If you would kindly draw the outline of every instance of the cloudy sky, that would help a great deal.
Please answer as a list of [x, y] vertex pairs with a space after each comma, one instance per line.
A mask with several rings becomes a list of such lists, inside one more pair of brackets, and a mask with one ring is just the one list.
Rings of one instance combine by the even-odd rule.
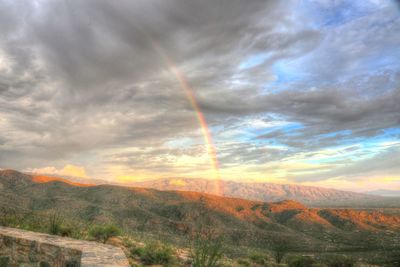
[[[92, 0], [24, 1], [0, 0], [0, 168], [99, 178], [121, 182], [163, 177], [201, 177], [213, 179], [217, 176], [210, 147], [215, 149], [221, 178], [242, 181], [261, 181], [308, 184], [361, 191], [379, 188], [400, 189], [400, 7], [395, 1], [383, 0], [336, 1], [176, 0], [110, 1]], [[207, 128], [198, 121], [202, 113], [206, 120], [213, 144], [204, 138]]]

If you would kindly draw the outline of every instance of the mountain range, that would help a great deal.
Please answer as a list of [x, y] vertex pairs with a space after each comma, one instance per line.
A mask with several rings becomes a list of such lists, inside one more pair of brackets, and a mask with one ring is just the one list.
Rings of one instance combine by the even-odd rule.
[[49, 214], [57, 212], [75, 223], [113, 223], [128, 232], [154, 235], [183, 243], [199, 222], [203, 221], [207, 227], [211, 227], [221, 234], [229, 244], [235, 244], [233, 249], [252, 248], [269, 248], [278, 242], [287, 243], [291, 250], [304, 251], [337, 251], [346, 250], [363, 252], [367, 250], [370, 256], [372, 251], [399, 249], [400, 233], [400, 216], [395, 212], [390, 214], [385, 211], [335, 208], [310, 208], [294, 200], [284, 200], [276, 202], [266, 202], [219, 196], [196, 192], [174, 191], [161, 191], [153, 189], [107, 185], [82, 184], [54, 177], [30, 175], [11, 170], [2, 170], [0, 174], [0, 218], [10, 214]]
[[263, 183], [254, 183], [227, 181], [222, 180], [218, 181], [203, 179], [183, 179], [168, 178], [142, 182], [132, 183], [130, 185], [138, 187], [151, 188], [161, 190], [168, 190], [191, 191], [205, 193], [213, 193], [221, 196], [234, 197], [268, 202], [286, 200], [288, 199], [300, 202], [313, 207], [400, 207], [400, 197], [395, 198], [369, 194], [365, 194], [319, 187], [285, 184]]
[[[269, 202], [288, 200], [288, 199], [300, 202], [313, 207], [343, 207], [374, 208], [392, 208], [400, 207], [400, 195], [398, 191], [378, 190], [366, 193], [362, 193], [311, 186], [259, 182], [255, 183], [247, 182], [240, 182], [225, 180], [218, 181], [198, 178], [162, 178], [160, 179], [139, 182], [121, 183], [111, 183], [115, 185], [133, 187], [151, 188], [163, 191], [187, 191], [212, 194], [222, 196]], [[55, 177], [46, 175], [30, 174], [36, 177], [45, 177], [70, 183], [75, 183], [83, 185], [93, 185], [110, 184], [110, 182], [98, 179], [62, 176], [64, 177]]]

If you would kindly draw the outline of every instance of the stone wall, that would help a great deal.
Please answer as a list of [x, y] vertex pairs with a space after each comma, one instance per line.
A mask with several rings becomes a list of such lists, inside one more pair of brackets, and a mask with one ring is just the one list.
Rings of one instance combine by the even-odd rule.
[[19, 266], [28, 267], [104, 267], [109, 266], [120, 267], [128, 267], [129, 263], [121, 249], [113, 246], [100, 244], [100, 243], [84, 241], [32, 232], [11, 228], [0, 227], [0, 267], [6, 266], [15, 267]]

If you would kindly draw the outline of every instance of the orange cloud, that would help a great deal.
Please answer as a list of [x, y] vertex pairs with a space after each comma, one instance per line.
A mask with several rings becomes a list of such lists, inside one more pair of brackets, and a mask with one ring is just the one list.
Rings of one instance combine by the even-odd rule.
[[87, 176], [85, 168], [81, 166], [71, 165], [73, 164], [66, 164], [62, 169], [58, 169], [54, 167], [50, 166], [51, 167], [38, 168], [28, 169], [26, 170], [27, 172], [43, 174], [59, 175], [64, 176], [69, 176], [86, 178]]
[[186, 184], [187, 183], [183, 180], [179, 179], [174, 179], [169, 182], [171, 185], [181, 186], [185, 186]]

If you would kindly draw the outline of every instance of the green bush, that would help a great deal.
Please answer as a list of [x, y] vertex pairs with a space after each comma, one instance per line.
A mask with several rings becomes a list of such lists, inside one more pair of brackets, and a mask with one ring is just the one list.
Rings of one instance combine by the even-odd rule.
[[288, 260], [288, 266], [291, 267], [310, 267], [314, 266], [315, 261], [313, 258], [305, 256], [295, 256], [297, 257], [293, 257]]
[[133, 249], [131, 252], [131, 254], [139, 256], [142, 262], [147, 265], [157, 265], [157, 264], [165, 266], [170, 266], [174, 264], [176, 260], [175, 258], [173, 249], [169, 246], [157, 241], [151, 242], [144, 247]]
[[92, 227], [91, 227], [89, 231], [89, 236], [100, 242], [105, 243], [110, 238], [116, 236], [118, 236], [120, 233], [121, 232], [119, 228], [113, 225], [96, 225]]

